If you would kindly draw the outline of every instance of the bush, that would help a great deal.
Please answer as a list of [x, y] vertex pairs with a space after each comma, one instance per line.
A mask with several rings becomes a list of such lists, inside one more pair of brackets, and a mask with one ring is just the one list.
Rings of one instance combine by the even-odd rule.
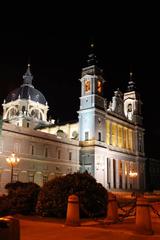
[[32, 214], [35, 212], [35, 208], [37, 201], [38, 195], [40, 190], [40, 186], [36, 184], [31, 182], [25, 183], [20, 182], [16, 182], [14, 183], [10, 183], [5, 186], [5, 187], [8, 191], [8, 195], [10, 210], [11, 213], [17, 213], [26, 214], [24, 215]]
[[107, 190], [99, 183], [97, 183], [95, 179], [89, 174], [86, 172], [84, 173], [79, 173], [69, 174], [65, 176], [56, 178], [46, 183], [41, 190], [39, 195], [37, 204], [36, 211], [39, 215], [44, 216], [65, 217], [67, 208], [68, 196], [72, 194], [76, 194], [79, 196], [80, 208], [80, 217], [90, 217], [103, 216], [106, 214], [107, 196]]
[[5, 195], [1, 195], [3, 196], [0, 196], [0, 217], [6, 215], [10, 214], [9, 213], [9, 209], [10, 209], [8, 196]]

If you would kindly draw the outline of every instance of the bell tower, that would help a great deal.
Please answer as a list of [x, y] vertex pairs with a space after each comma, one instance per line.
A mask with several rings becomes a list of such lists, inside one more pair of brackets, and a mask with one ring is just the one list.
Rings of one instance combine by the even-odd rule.
[[91, 140], [98, 140], [103, 141], [104, 137], [99, 128], [100, 125], [105, 124], [104, 121], [105, 112], [104, 107], [104, 99], [103, 94], [104, 84], [105, 80], [104, 80], [102, 75], [103, 71], [97, 66], [98, 64], [95, 53], [94, 52], [94, 46], [92, 43], [90, 53], [88, 56], [87, 62], [88, 66], [82, 68], [81, 79], [80, 78], [81, 84], [81, 93], [80, 102], [79, 119], [80, 141]]
[[105, 80], [103, 79], [102, 75], [103, 71], [97, 66], [97, 62], [96, 57], [94, 54], [95, 53], [92, 53], [88, 55], [88, 61], [87, 59], [88, 65], [88, 66], [83, 68], [80, 81], [81, 81], [81, 92], [80, 105], [80, 109], [85, 109], [95, 107], [99, 108], [104, 109], [103, 89]]
[[[105, 152], [105, 148], [102, 148], [102, 145], [104, 145], [106, 134], [105, 125], [106, 123], [105, 100], [103, 96], [104, 84], [105, 80], [103, 79], [102, 72], [101, 68], [98, 67], [98, 63], [94, 51], [94, 47], [92, 43], [91, 48], [89, 56], [88, 54], [87, 66], [82, 69], [81, 78], [80, 80], [81, 84], [81, 95], [80, 99], [79, 120], [79, 139], [81, 148], [80, 153], [80, 163], [82, 172], [86, 171], [86, 170], [96, 178], [103, 184], [105, 183], [104, 159]], [[99, 176], [96, 169], [96, 168], [101, 161], [101, 168]]]
[[130, 72], [130, 78], [128, 82], [127, 90], [124, 94], [124, 113], [128, 120], [134, 123], [134, 124], [141, 125], [139, 126], [143, 125], [142, 120], [143, 122], [142, 113], [142, 102], [140, 98], [140, 94], [137, 92], [132, 72]]

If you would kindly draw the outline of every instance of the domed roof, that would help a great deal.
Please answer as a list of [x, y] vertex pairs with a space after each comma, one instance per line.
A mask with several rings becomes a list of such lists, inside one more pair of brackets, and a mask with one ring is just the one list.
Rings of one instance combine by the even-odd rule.
[[46, 104], [46, 100], [44, 96], [41, 92], [34, 88], [33, 84], [32, 86], [32, 81], [33, 77], [30, 71], [30, 65], [28, 65], [28, 68], [24, 76], [23, 77], [24, 80], [22, 85], [18, 88], [14, 90], [9, 93], [6, 99], [6, 103], [9, 102], [14, 101], [18, 99], [31, 99], [33, 101], [38, 102], [45, 105]]
[[22, 86], [16, 89], [9, 93], [6, 99], [6, 103], [9, 102], [17, 100], [18, 98], [21, 99], [31, 99], [33, 101], [38, 102], [45, 105], [46, 104], [46, 100], [43, 94], [39, 91], [33, 87], [25, 85], [22, 85]]

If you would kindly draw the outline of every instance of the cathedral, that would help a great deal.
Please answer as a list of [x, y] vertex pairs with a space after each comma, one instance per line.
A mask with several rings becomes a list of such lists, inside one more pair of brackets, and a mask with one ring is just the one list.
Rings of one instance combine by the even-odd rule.
[[[136, 89], [132, 72], [124, 93], [117, 89], [114, 93], [110, 102], [104, 96], [104, 85], [105, 81], [102, 70], [98, 65], [94, 53], [88, 54], [88, 60], [86, 66], [82, 68], [80, 81], [81, 83], [81, 89], [80, 104], [78, 112], [78, 120], [72, 123], [60, 124], [56, 124], [53, 119], [47, 120], [47, 114], [49, 107], [45, 97], [41, 92], [34, 87], [34, 81], [29, 64], [23, 78], [23, 82], [18, 88], [9, 93], [3, 103], [3, 121], [0, 139], [0, 192], [4, 192], [4, 187], [9, 181], [35, 182], [41, 186], [47, 181], [57, 176], [61, 176], [78, 171], [82, 172], [87, 171], [100, 183], [108, 189], [118, 191], [126, 191], [141, 190], [145, 189], [146, 178], [145, 174], [146, 160], [144, 149], [144, 132], [142, 112], [141, 110], [142, 102], [139, 94]], [[13, 159], [13, 165], [9, 164]]]

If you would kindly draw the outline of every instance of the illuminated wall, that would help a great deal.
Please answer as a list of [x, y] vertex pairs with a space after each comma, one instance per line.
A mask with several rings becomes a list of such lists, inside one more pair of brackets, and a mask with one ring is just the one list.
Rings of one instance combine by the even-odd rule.
[[125, 127], [122, 125], [121, 125], [109, 120], [106, 120], [106, 143], [109, 145], [115, 146], [121, 148], [132, 150], [133, 150], [133, 130], [129, 128]]
[[121, 148], [123, 148], [123, 129], [121, 125], [118, 125], [118, 146]]
[[18, 166], [14, 168], [13, 181], [22, 181], [24, 182], [33, 181], [40, 185], [40, 186], [48, 180], [52, 179], [56, 176], [62, 176], [69, 173], [73, 173], [79, 170], [79, 144], [78, 140], [59, 138], [52, 134], [48, 134], [44, 132], [38, 131], [32, 129], [20, 127], [7, 123], [3, 123], [3, 127], [2, 134], [0, 137], [0, 152], [1, 150], [0, 159], [0, 192], [4, 192], [4, 187], [10, 180], [11, 169], [5, 158], [10, 156], [13, 151], [20, 159]]
[[133, 130], [129, 129], [129, 133], [128, 131], [129, 135], [128, 137], [129, 141], [128, 142], [129, 146], [128, 146], [130, 150], [133, 150]]
[[43, 129], [39, 129], [38, 131], [44, 132], [52, 134], [57, 135], [57, 131], [60, 130], [62, 130], [67, 138], [76, 138], [76, 134], [78, 139], [78, 130], [79, 132], [78, 126], [78, 122], [76, 123], [70, 123], [72, 124], [68, 123], [63, 125], [56, 125], [52, 127], [48, 127], [47, 129], [47, 127]]
[[111, 141], [112, 139], [111, 143], [113, 146], [117, 146], [117, 124], [116, 124], [113, 122], [112, 121], [111, 134], [112, 136]]
[[106, 142], [109, 146], [110, 144], [110, 131], [111, 133], [110, 128], [110, 122], [108, 119], [106, 122]]

